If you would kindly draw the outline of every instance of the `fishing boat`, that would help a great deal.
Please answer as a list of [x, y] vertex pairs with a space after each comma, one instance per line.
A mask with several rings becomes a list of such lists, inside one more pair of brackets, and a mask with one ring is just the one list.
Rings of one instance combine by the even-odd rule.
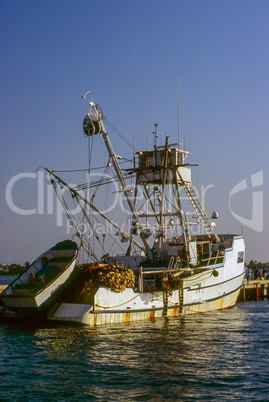
[[0, 298], [5, 307], [12, 311], [20, 313], [39, 311], [43, 310], [51, 305], [59, 295], [74, 270], [78, 252], [78, 248], [76, 243], [70, 240], [66, 240], [58, 243], [43, 253], [18, 277], [1, 293]]
[[[182, 149], [179, 140], [175, 144], [166, 136], [164, 144], [158, 144], [157, 123], [153, 133], [153, 145], [151, 150], [133, 150], [133, 156], [129, 161], [131, 166], [122, 167], [126, 160], [115, 153], [106, 126], [119, 133], [103, 114], [101, 107], [95, 103], [90, 93], [89, 111], [83, 121], [84, 135], [88, 138], [91, 155], [98, 154], [101, 159], [100, 141], [104, 143], [107, 153], [107, 162], [103, 173], [97, 181], [91, 175], [96, 172], [89, 161], [88, 182], [72, 187], [53, 170], [43, 168], [50, 176], [53, 187], [62, 204], [82, 250], [89, 256], [89, 261], [81, 266], [78, 278], [58, 301], [49, 319], [64, 322], [75, 322], [87, 325], [94, 325], [150, 319], [166, 316], [175, 316], [212, 311], [234, 307], [244, 278], [245, 243], [242, 235], [217, 233], [215, 223], [218, 215], [214, 210], [210, 217], [200, 199], [199, 192], [193, 183], [192, 165], [185, 161], [191, 152]], [[106, 207], [101, 208], [101, 203], [106, 197], [98, 193], [108, 185], [114, 185], [114, 191], [106, 194], [117, 196], [118, 203], [106, 200]], [[68, 205], [67, 195], [80, 207], [83, 218], [79, 220]], [[12, 285], [5, 293], [7, 301], [9, 296], [17, 303]], [[121, 218], [126, 213], [125, 223], [115, 223], [115, 217]], [[84, 228], [87, 224], [89, 231], [85, 236]], [[34, 304], [34, 298], [24, 298]], [[113, 169], [113, 173], [108, 174], [106, 169]], [[93, 149], [96, 140], [98, 149]], [[102, 256], [96, 255], [98, 248]], [[89, 194], [84, 194], [86, 188]]]

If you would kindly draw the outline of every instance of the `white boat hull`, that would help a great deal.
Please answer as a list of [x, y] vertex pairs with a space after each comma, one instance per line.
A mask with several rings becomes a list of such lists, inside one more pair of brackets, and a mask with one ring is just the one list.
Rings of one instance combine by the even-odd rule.
[[239, 237], [234, 242], [232, 248], [226, 250], [224, 265], [212, 267], [207, 271], [192, 276], [182, 280], [181, 287], [167, 294], [163, 291], [145, 292], [138, 292], [131, 288], [127, 288], [124, 292], [118, 293], [104, 287], [100, 287], [95, 294], [93, 305], [87, 304], [61, 303], [50, 319], [60, 321], [79, 323], [92, 326], [96, 325], [116, 323], [128, 323], [132, 321], [143, 320], [151, 320], [159, 317], [168, 316], [175, 316], [207, 312], [234, 307], [240, 290], [243, 284], [244, 272], [244, 261], [238, 262], [237, 257], [243, 246], [243, 239]]
[[[152, 320], [165, 316], [172, 316], [176, 317], [180, 315], [184, 315], [196, 313], [201, 313], [228, 308], [234, 307], [240, 290], [240, 288], [233, 292], [217, 299], [206, 302], [206, 301], [191, 305], [186, 305], [180, 306], [178, 302], [174, 302], [169, 298], [169, 305], [167, 309], [164, 308], [163, 302], [156, 302], [156, 298], [160, 299], [164, 296], [159, 291], [159, 295], [153, 294], [148, 294], [151, 301], [154, 306], [150, 307], [133, 308], [122, 310], [110, 308], [94, 310], [92, 305], [82, 304], [61, 303], [58, 308], [51, 318], [51, 320], [78, 323], [91, 326], [106, 324], [123, 323], [128, 323], [133, 321]], [[179, 291], [175, 291], [173, 299], [179, 300]], [[141, 304], [143, 304], [143, 302], [140, 298]]]

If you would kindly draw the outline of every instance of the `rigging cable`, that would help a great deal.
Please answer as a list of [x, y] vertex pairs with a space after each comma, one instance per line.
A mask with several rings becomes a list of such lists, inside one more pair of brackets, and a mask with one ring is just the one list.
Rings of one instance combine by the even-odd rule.
[[106, 120], [106, 124], [121, 138], [134, 152], [138, 152], [137, 151], [134, 146], [134, 145], [130, 143], [130, 141], [115, 127], [107, 118]]
[[[56, 182], [52, 179], [51, 178], [51, 182], [55, 191], [55, 192], [63, 207], [69, 221], [73, 229], [76, 236], [81, 239], [81, 244], [84, 244], [82, 237], [80, 233], [79, 228], [77, 222], [68, 205], [63, 195], [59, 189]], [[88, 243], [88, 247], [90, 251], [91, 256], [97, 261], [98, 259], [94, 252], [94, 251], [90, 246]], [[78, 202], [76, 195], [74, 198], [74, 194], [70, 191], [71, 197], [76, 199]], [[81, 204], [80, 207], [81, 209]]]
[[56, 194], [62, 205], [67, 216], [76, 235], [80, 238], [79, 228], [78, 227], [75, 220], [74, 219], [71, 211], [68, 205], [60, 191], [57, 185], [53, 179], [51, 179], [51, 182], [55, 191]]
[[[59, 189], [57, 184], [52, 178], [51, 181], [56, 194], [59, 199], [70, 222], [76, 236], [80, 238], [81, 246], [85, 252], [89, 255], [96, 261], [98, 261], [98, 258], [95, 253], [93, 248], [90, 244], [90, 239], [88, 240], [85, 239], [85, 235], [83, 237], [84, 229], [83, 227], [82, 236], [80, 233], [79, 226], [66, 201], [63, 195]], [[83, 206], [83, 201], [79, 199], [79, 197], [72, 190], [68, 189], [73, 200], [74, 198], [79, 205], [83, 215], [83, 220], [87, 221], [92, 232], [94, 236], [94, 239], [96, 239], [100, 245], [103, 251], [105, 250], [91, 220], [89, 215], [91, 215], [88, 209], [88, 206]], [[111, 250], [115, 243], [116, 243], [119, 248], [124, 252], [125, 250], [121, 247], [120, 243], [116, 239], [114, 232], [108, 233], [108, 227], [103, 224], [97, 217], [91, 216], [105, 228], [108, 235], [114, 241], [109, 251]]]
[[[101, 179], [96, 181], [91, 181], [90, 188], [96, 187], [97, 186], [109, 184], [114, 182], [118, 182], [118, 178], [116, 176], [113, 176], [105, 178], [104, 177], [103, 181]], [[83, 183], [73, 187], [76, 191], [79, 191], [87, 189], [89, 185], [88, 183]], [[132, 176], [129, 174], [125, 174], [124, 177], [126, 179], [130, 179], [134, 176], [132, 174]], [[104, 176], [104, 172], [103, 175]]]
[[[204, 201], [204, 202], [206, 205], [211, 214], [212, 214], [212, 210], [205, 197], [203, 197]], [[194, 177], [196, 183], [200, 189], [201, 191], [201, 185], [199, 181], [192, 172], [192, 176]], [[221, 230], [221, 229], [217, 223], [217, 222], [215, 223], [217, 228], [218, 228], [220, 234], [223, 238], [223, 234]], [[216, 222], [216, 219], [215, 220]]]
[[[52, 171], [59, 173], [67, 173], [84, 172], [88, 172], [89, 170], [89, 168], [85, 168], [87, 169], [79, 169], [59, 170], [55, 169]], [[120, 162], [119, 161], [120, 166], [121, 164], [133, 162], [133, 160], [126, 158], [122, 157], [123, 160]], [[96, 170], [105, 169], [107, 165], [103, 166], [95, 167], [91, 167], [90, 171]]]

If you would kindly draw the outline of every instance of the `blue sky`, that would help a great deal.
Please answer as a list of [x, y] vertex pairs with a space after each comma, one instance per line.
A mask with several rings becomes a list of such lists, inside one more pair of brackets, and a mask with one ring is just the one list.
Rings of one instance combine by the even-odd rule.
[[[143, 133], [147, 133], [149, 144], [155, 121], [159, 123], [160, 138], [168, 135], [177, 141], [177, 73], [180, 78], [180, 104], [181, 140], [192, 153], [189, 162], [201, 164], [193, 171], [203, 185], [214, 185], [207, 194], [211, 208], [219, 212], [219, 224], [224, 232], [245, 233], [248, 260], [269, 261], [268, 240], [269, 235], [267, 203], [268, 195], [268, 141], [269, 115], [268, 111], [269, 31], [268, 19], [269, 1], [232, 0], [138, 1], [80, 1], [60, 0], [34, 1], [0, 0], [1, 87], [0, 130], [1, 159], [0, 188], [0, 262], [5, 263], [31, 261], [54, 243], [66, 236], [64, 228], [56, 226], [55, 215], [37, 214], [25, 216], [14, 213], [6, 203], [5, 189], [13, 176], [23, 172], [34, 174], [40, 164], [53, 169], [81, 169], [87, 167], [88, 160], [87, 145], [81, 129], [88, 102], [80, 97], [89, 89], [108, 118], [132, 142], [134, 125], [136, 148], [143, 148]], [[37, 179], [27, 178], [14, 185], [14, 198], [21, 208], [34, 209], [37, 203]], [[245, 180], [247, 188], [234, 195], [229, 208], [229, 195], [234, 187]], [[120, 152], [126, 152], [125, 145], [112, 135], [111, 140]], [[261, 180], [252, 186], [251, 177], [260, 171]], [[254, 229], [253, 216], [263, 223]], [[263, 206], [255, 201], [263, 195]]]

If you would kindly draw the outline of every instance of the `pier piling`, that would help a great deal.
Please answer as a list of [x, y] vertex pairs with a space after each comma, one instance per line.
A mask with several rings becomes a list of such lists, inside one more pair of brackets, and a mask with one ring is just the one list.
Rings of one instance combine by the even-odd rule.
[[261, 279], [253, 280], [248, 280], [244, 279], [243, 286], [240, 292], [238, 299], [238, 301], [249, 301], [262, 300], [267, 299], [269, 283], [269, 279], [265, 279], [265, 280]]

